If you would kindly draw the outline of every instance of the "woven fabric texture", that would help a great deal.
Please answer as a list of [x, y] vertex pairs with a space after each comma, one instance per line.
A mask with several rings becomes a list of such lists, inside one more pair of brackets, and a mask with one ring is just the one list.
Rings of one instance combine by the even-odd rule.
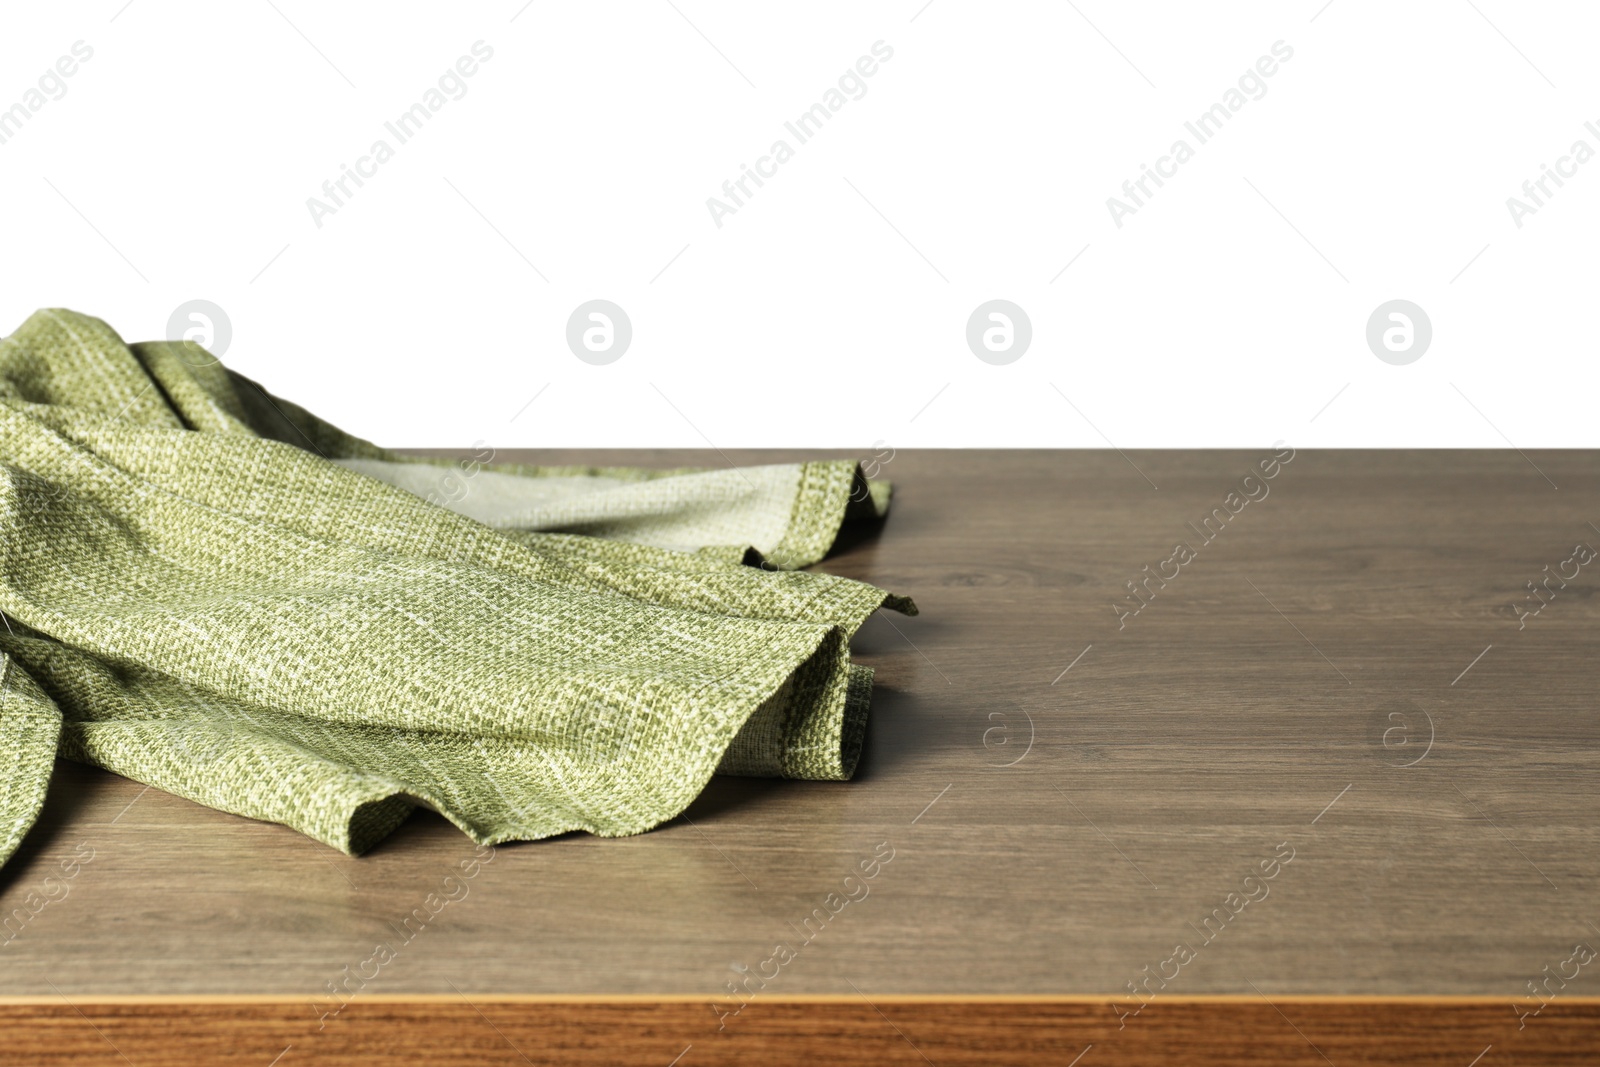
[[39, 813], [56, 755], [86, 762], [220, 810], [283, 824], [354, 855], [374, 845], [420, 804], [435, 809], [481, 845], [581, 830], [608, 837], [643, 832], [681, 813], [716, 772], [843, 781], [852, 776], [864, 734], [872, 672], [849, 661], [848, 638], [879, 606], [914, 614], [912, 602], [856, 581], [797, 570], [823, 557], [845, 522], [884, 514], [889, 491], [846, 460], [719, 470], [532, 467], [495, 463], [487, 449], [464, 461], [403, 457], [346, 433], [232, 371], [192, 342], [125, 343], [102, 321], [66, 310], [40, 310], [0, 345], [0, 864], [12, 854]]

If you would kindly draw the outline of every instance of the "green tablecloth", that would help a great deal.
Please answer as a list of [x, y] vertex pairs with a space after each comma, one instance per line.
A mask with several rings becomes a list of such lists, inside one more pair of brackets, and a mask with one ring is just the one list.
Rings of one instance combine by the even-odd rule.
[[822, 557], [845, 520], [884, 514], [889, 486], [866, 480], [852, 461], [702, 471], [516, 467], [478, 458], [456, 463], [403, 458], [343, 432], [242, 377], [190, 342], [125, 343], [99, 319], [46, 309], [0, 343], [0, 675], [0, 863], [10, 856], [36, 818], [58, 753], [219, 809], [284, 824], [352, 854], [372, 846], [421, 803], [436, 809], [478, 843], [533, 839], [579, 829], [606, 836], [640, 833], [682, 812], [715, 772], [841, 780], [852, 776], [864, 733], [872, 672], [849, 662], [848, 637], [880, 605], [914, 613], [910, 601], [851, 580], [794, 570]]

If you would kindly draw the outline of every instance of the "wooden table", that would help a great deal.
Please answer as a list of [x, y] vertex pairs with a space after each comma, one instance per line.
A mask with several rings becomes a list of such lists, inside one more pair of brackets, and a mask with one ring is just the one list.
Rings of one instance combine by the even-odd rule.
[[[284, 828], [224, 815], [95, 770], [61, 763], [40, 823], [0, 877], [0, 905], [17, 934], [0, 933], [0, 1060], [31, 1064], [635, 1063], [689, 1067], [721, 1062], [1157, 1064], [1593, 1063], [1600, 1059], [1600, 655], [1600, 567], [1574, 548], [1600, 544], [1600, 453], [1301, 451], [1261, 479], [1266, 450], [1189, 452], [901, 451], [881, 471], [897, 485], [888, 523], [843, 545], [821, 568], [915, 596], [922, 615], [873, 617], [854, 641], [857, 659], [878, 669], [866, 753], [850, 784], [719, 778], [680, 820], [619, 841], [578, 835], [494, 849], [466, 887], [377, 967], [372, 954], [475, 847], [438, 817], [420, 813], [370, 855], [353, 860]], [[521, 461], [721, 465], [717, 452], [540, 453], [500, 453]], [[893, 855], [868, 883], [844, 881], [876, 853]], [[796, 452], [732, 452], [739, 464], [800, 457]]]

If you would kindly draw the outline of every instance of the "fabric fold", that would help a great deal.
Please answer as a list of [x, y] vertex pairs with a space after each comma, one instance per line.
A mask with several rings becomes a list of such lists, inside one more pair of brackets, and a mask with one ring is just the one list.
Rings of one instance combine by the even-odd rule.
[[539, 467], [406, 457], [365, 442], [268, 393], [190, 342], [123, 343], [103, 322], [59, 309], [37, 313], [0, 344], [0, 636], [6, 680], [0, 687], [0, 816], [16, 833], [0, 835], [1, 863], [36, 816], [59, 740], [59, 753], [235, 814], [282, 823], [352, 854], [372, 847], [419, 804], [434, 808], [479, 843], [534, 839], [579, 829], [607, 837], [642, 832], [681, 813], [716, 772], [843, 781], [853, 774], [864, 734], [872, 672], [849, 662], [848, 637], [879, 607], [914, 613], [911, 601], [848, 579], [793, 569], [821, 558], [848, 519], [884, 514], [888, 486], [866, 481], [852, 461], [717, 470]]

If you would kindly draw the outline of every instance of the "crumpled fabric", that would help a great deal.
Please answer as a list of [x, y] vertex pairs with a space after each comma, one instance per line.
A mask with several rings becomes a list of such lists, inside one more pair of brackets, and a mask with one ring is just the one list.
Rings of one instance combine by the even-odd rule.
[[437, 811], [481, 845], [582, 830], [605, 837], [641, 833], [681, 814], [715, 773], [834, 780], [851, 778], [863, 743], [872, 673], [849, 660], [848, 637], [880, 606], [914, 614], [912, 601], [856, 581], [798, 570], [824, 556], [844, 523], [883, 516], [890, 488], [846, 461], [713, 470], [529, 467], [498, 463], [483, 449], [464, 461], [403, 457], [346, 433], [230, 370], [194, 342], [124, 343], [105, 322], [66, 310], [40, 310], [0, 344], [0, 864], [35, 822], [58, 754], [221, 810], [286, 825], [352, 855], [372, 847], [420, 805]]

